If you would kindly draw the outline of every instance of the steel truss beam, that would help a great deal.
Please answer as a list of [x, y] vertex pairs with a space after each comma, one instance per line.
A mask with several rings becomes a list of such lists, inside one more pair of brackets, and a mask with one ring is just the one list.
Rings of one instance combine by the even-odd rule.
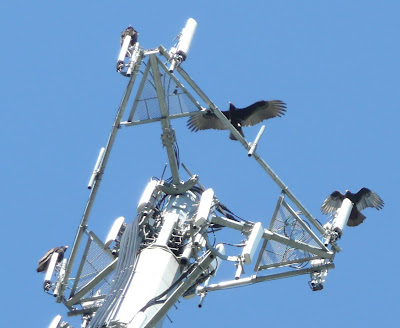
[[[331, 259], [334, 257], [334, 253], [325, 248], [318, 248], [299, 241], [296, 241], [289, 238], [273, 232], [265, 228], [262, 238], [268, 240], [272, 240], [294, 248], [300, 249], [309, 253], [320, 256], [322, 258]], [[212, 216], [212, 222], [221, 225], [232, 228], [236, 230], [242, 231], [242, 232], [247, 230], [246, 223], [239, 222], [231, 220], [227, 218]]]
[[258, 277], [256, 275], [252, 275], [251, 277], [228, 281], [207, 286], [203, 286], [198, 288], [197, 292], [200, 294], [206, 292], [226, 289], [235, 287], [244, 286], [261, 282], [279, 279], [291, 277], [300, 275], [309, 274], [313, 272], [318, 271], [332, 269], [335, 267], [333, 263], [330, 263], [325, 265], [292, 271], [264, 276]]
[[162, 137], [163, 141], [163, 145], [166, 147], [173, 181], [176, 185], [180, 183], [178, 168], [177, 160], [175, 155], [173, 146], [176, 139], [174, 131], [170, 124], [168, 111], [167, 106], [165, 102], [165, 95], [163, 90], [156, 54], [151, 54], [149, 59], [152, 70], [158, 99], [162, 115], [161, 122], [163, 132]]

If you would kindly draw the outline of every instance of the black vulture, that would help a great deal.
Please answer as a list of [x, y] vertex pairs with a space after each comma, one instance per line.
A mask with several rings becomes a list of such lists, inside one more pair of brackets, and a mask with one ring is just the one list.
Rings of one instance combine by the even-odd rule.
[[67, 250], [68, 246], [64, 246], [60, 247], [55, 247], [51, 249], [39, 260], [38, 265], [37, 272], [42, 272], [47, 271], [47, 269], [50, 263], [51, 258], [54, 253], [58, 253], [58, 255], [57, 264], [61, 262], [63, 260], [65, 251]]
[[124, 40], [127, 35], [130, 35], [131, 37], [130, 45], [132, 46], [136, 43], [138, 38], [138, 34], [136, 30], [131, 26], [125, 29], [125, 30], [121, 32], [120, 43], [122, 47]]
[[[242, 128], [244, 126], [252, 126], [263, 121], [264, 120], [276, 117], [280, 117], [286, 113], [286, 104], [279, 100], [274, 100], [266, 101], [262, 100], [244, 108], [237, 108], [231, 103], [228, 111], [221, 111], [225, 116], [244, 138], [244, 135]], [[188, 121], [187, 124], [190, 130], [196, 132], [200, 130], [210, 129], [225, 130], [227, 129], [214, 113], [209, 109], [204, 109], [197, 115], [191, 116]], [[237, 140], [231, 133], [229, 138], [232, 140]]]
[[341, 194], [339, 191], [335, 191], [330, 195], [326, 199], [321, 206], [321, 210], [323, 214], [328, 214], [340, 208], [344, 199], [347, 198], [353, 203], [353, 207], [348, 220], [347, 225], [350, 226], [357, 226], [363, 222], [366, 218], [361, 212], [364, 208], [370, 207], [378, 209], [378, 210], [383, 208], [384, 204], [383, 200], [373, 191], [365, 187], [360, 189], [356, 194], [352, 193], [347, 189], [345, 195]]

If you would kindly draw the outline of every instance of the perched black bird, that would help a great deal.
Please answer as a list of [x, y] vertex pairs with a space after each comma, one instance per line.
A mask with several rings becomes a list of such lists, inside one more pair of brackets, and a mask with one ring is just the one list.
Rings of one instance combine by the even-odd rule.
[[132, 46], [137, 42], [138, 36], [138, 32], [131, 26], [125, 29], [125, 30], [121, 32], [121, 36], [120, 41], [121, 47], [123, 44], [124, 40], [127, 35], [130, 35], [131, 37], [130, 45]]
[[[236, 107], [231, 103], [228, 111], [221, 111], [225, 116], [244, 138], [244, 134], [242, 130], [242, 126], [252, 126], [263, 121], [264, 120], [276, 117], [280, 117], [286, 113], [286, 104], [279, 100], [271, 100], [269, 101], [259, 101], [247, 107], [241, 109]], [[188, 121], [187, 124], [190, 130], [196, 132], [200, 130], [210, 129], [225, 130], [227, 129], [214, 113], [209, 109], [205, 109], [198, 115], [191, 116]], [[236, 141], [236, 139], [231, 133], [229, 138]]]
[[376, 193], [371, 190], [367, 188], [361, 188], [358, 192], [354, 194], [347, 190], [345, 195], [341, 194], [339, 191], [335, 191], [330, 195], [326, 198], [321, 207], [322, 214], [328, 214], [340, 208], [344, 199], [347, 198], [353, 203], [353, 207], [348, 220], [347, 225], [350, 226], [357, 226], [363, 222], [367, 218], [360, 212], [364, 209], [368, 207], [372, 207], [378, 209], [378, 210], [383, 208], [384, 204], [383, 200]]
[[61, 262], [63, 260], [65, 251], [67, 250], [68, 246], [64, 246], [60, 247], [55, 247], [51, 249], [39, 260], [38, 265], [37, 272], [42, 272], [46, 271], [50, 263], [51, 258], [54, 253], [58, 253], [59, 255], [58, 254], [57, 264]]

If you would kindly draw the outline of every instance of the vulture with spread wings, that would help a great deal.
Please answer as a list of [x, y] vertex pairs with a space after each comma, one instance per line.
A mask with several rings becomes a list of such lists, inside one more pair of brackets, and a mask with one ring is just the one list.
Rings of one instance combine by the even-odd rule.
[[[262, 100], [244, 108], [237, 108], [231, 103], [228, 111], [221, 111], [225, 116], [242, 136], [245, 137], [242, 128], [244, 126], [252, 126], [263, 121], [264, 120], [283, 116], [286, 111], [286, 104], [279, 100], [262, 101]], [[191, 116], [188, 121], [187, 124], [190, 130], [196, 132], [200, 130], [210, 129], [223, 130], [227, 129], [214, 113], [209, 109], [201, 110], [198, 115]], [[232, 140], [237, 140], [231, 133], [229, 138]]]
[[322, 214], [327, 214], [331, 213], [341, 207], [343, 201], [346, 197], [353, 203], [353, 207], [348, 220], [347, 225], [350, 226], [357, 226], [363, 222], [367, 218], [361, 212], [364, 208], [370, 207], [378, 209], [378, 210], [383, 208], [384, 204], [383, 200], [376, 193], [371, 190], [367, 188], [361, 188], [358, 192], [354, 194], [347, 190], [346, 191], [345, 195], [341, 194], [339, 191], [335, 191], [330, 195], [326, 198], [321, 207]]

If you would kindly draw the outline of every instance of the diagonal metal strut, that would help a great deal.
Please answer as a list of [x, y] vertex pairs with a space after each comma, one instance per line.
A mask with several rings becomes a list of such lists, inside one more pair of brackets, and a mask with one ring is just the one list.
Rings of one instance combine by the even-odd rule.
[[162, 136], [163, 140], [163, 145], [166, 147], [172, 176], [174, 184], [179, 184], [180, 181], [179, 176], [177, 160], [175, 154], [173, 145], [176, 139], [174, 131], [171, 126], [170, 123], [168, 111], [165, 100], [165, 95], [164, 93], [157, 61], [156, 54], [150, 54], [149, 57], [150, 63], [152, 70], [158, 99], [160, 106], [162, 116], [161, 123], [163, 132]]

